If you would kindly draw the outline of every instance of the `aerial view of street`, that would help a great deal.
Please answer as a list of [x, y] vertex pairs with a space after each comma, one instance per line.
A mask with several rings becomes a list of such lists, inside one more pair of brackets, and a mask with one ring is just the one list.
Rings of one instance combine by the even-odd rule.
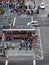
[[15, 65], [49, 65], [49, 0], [0, 0], [0, 65], [12, 65], [10, 64]]

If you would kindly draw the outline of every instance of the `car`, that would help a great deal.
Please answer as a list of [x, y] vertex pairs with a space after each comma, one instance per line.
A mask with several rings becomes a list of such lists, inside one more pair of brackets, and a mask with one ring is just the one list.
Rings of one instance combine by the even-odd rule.
[[45, 5], [44, 2], [41, 2], [40, 9], [45, 9]]
[[1, 1], [0, 3], [0, 7], [4, 6], [3, 5]]
[[39, 25], [38, 21], [33, 21], [32, 19], [32, 21], [27, 23], [27, 25], [39, 26], [37, 25]]

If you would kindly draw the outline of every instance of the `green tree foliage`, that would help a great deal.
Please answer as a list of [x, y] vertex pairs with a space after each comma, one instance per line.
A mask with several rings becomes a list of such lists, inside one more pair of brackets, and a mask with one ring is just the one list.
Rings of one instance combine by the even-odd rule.
[[0, 7], [0, 13], [2, 16], [5, 12], [5, 8], [4, 7]]

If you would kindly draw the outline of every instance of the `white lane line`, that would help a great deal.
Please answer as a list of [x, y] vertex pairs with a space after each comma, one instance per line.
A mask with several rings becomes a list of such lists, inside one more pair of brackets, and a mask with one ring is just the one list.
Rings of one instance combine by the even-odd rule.
[[5, 65], [8, 65], [8, 60], [6, 60], [5, 63]]
[[36, 55], [34, 49], [33, 50], [32, 54], [33, 52], [33, 65], [36, 65], [36, 56], [35, 58]]
[[42, 49], [41, 38], [40, 31], [38, 27], [39, 35], [40, 42], [41, 50], [42, 60], [43, 58], [43, 53]]
[[41, 59], [44, 59], [38, 55], [35, 56]]
[[40, 52], [42, 51], [36, 48], [37, 53], [38, 52]]
[[36, 61], [37, 60], [33, 59], [33, 65], [36, 65]]
[[15, 26], [16, 17], [14, 17], [13, 26]]
[[5, 65], [8, 65], [8, 58], [9, 56], [7, 54], [6, 58]]

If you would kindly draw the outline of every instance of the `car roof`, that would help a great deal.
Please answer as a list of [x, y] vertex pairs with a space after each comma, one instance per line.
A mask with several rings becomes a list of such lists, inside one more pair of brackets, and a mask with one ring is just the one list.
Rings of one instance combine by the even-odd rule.
[[44, 4], [44, 2], [41, 2], [41, 4]]

